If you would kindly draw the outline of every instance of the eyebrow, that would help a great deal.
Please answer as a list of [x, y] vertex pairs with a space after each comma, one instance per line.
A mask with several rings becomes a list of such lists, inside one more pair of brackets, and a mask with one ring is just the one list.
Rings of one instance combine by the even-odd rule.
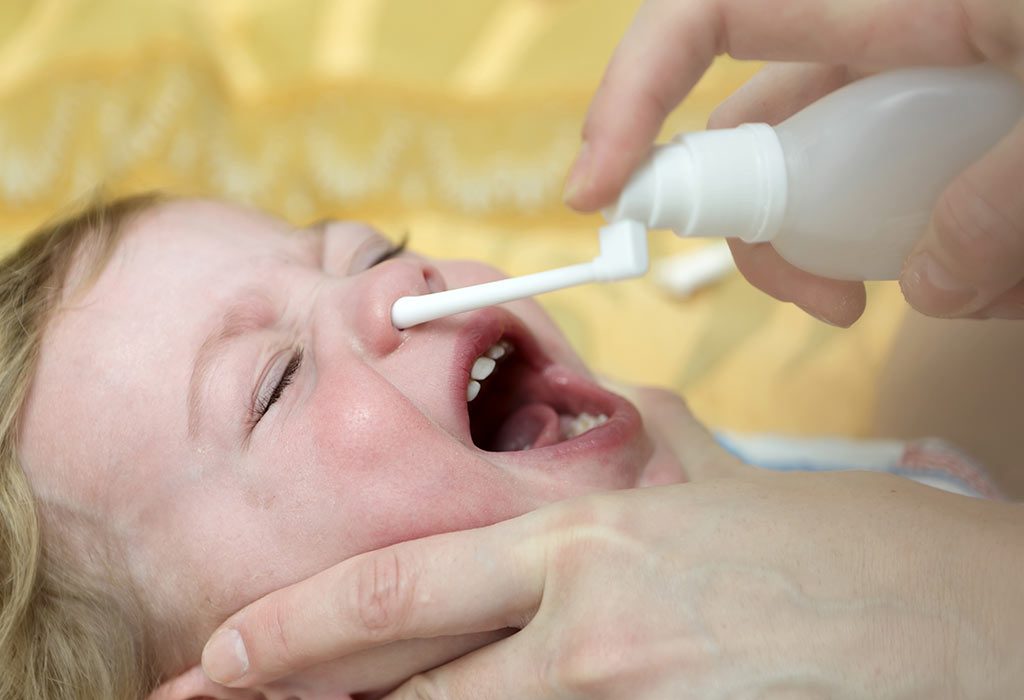
[[217, 358], [231, 341], [244, 334], [269, 327], [275, 320], [275, 314], [269, 299], [262, 293], [255, 291], [248, 291], [229, 305], [217, 325], [200, 346], [195, 358], [189, 384], [187, 404], [188, 412], [188, 436], [194, 440], [198, 431], [203, 398], [208, 382], [208, 378]]

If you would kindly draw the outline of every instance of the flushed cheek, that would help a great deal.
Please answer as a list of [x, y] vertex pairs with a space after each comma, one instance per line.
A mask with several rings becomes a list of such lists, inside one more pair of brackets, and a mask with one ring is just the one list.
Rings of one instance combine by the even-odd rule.
[[454, 530], [469, 529], [519, 515], [535, 506], [507, 473], [482, 460], [435, 426], [389, 386], [375, 385], [375, 399], [347, 405], [339, 401], [322, 401], [314, 415], [314, 452], [328, 489], [333, 490], [339, 516], [344, 518], [355, 551], [365, 551], [401, 541]]

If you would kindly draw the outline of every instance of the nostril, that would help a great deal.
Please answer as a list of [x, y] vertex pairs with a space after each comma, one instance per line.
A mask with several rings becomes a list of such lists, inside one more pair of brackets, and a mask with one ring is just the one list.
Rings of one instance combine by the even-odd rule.
[[438, 269], [430, 265], [425, 265], [422, 270], [423, 278], [429, 293], [433, 293], [446, 291], [447, 287]]
[[391, 281], [385, 285], [389, 293], [397, 293], [401, 296], [410, 295], [419, 295], [443, 291], [447, 289], [446, 283], [439, 269], [426, 260], [420, 259], [416, 256], [388, 261], [379, 266], [383, 277]]

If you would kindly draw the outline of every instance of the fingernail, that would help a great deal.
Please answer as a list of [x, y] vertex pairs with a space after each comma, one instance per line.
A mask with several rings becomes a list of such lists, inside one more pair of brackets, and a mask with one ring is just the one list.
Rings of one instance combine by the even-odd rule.
[[810, 307], [799, 304], [794, 304], [799, 308], [806, 313], [817, 320], [835, 327], [846, 327], [841, 324], [823, 315]]
[[236, 681], [248, 671], [249, 665], [248, 657], [244, 642], [239, 632], [233, 629], [223, 629], [214, 634], [205, 647], [202, 654], [202, 664], [204, 671], [212, 681], [222, 684], [226, 684]]
[[579, 153], [572, 167], [563, 191], [563, 201], [568, 204], [573, 204], [575, 199], [586, 187], [589, 183], [590, 176], [589, 171], [590, 155], [590, 151], [588, 143], [584, 141], [581, 146]]
[[900, 286], [906, 299], [918, 310], [928, 315], [941, 316], [953, 315], [964, 310], [977, 294], [977, 290], [962, 280], [956, 277], [927, 250], [913, 256], [908, 262], [900, 278]]

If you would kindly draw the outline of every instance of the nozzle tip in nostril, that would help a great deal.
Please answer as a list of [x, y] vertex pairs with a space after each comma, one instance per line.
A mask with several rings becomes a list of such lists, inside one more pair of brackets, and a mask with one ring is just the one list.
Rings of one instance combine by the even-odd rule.
[[417, 321], [415, 313], [417, 297], [408, 296], [400, 298], [394, 302], [391, 308], [391, 322], [394, 327], [399, 330], [404, 330], [415, 325], [421, 321]]

